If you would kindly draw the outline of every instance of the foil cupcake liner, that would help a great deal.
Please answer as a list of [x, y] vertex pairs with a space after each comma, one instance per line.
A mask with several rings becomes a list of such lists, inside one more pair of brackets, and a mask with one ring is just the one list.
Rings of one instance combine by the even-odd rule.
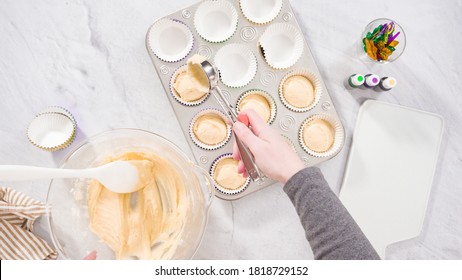
[[300, 58], [303, 53], [304, 47], [303, 35], [301, 33], [295, 26], [287, 23], [275, 23], [268, 27], [260, 38], [259, 43], [261, 49], [265, 60], [269, 66], [277, 70], [287, 69], [293, 66]]
[[[255, 24], [260, 25], [267, 24], [274, 20], [279, 14], [282, 9], [283, 5], [283, 0], [277, 0], [274, 1], [270, 0], [240, 0], [239, 3], [240, 8], [245, 18], [251, 22]], [[261, 15], [262, 11], [265, 11], [264, 15]]]
[[39, 114], [32, 120], [27, 129], [27, 136], [30, 143], [39, 148], [49, 151], [55, 151], [67, 148], [72, 143], [76, 136], [76, 123], [66, 115], [58, 112], [43, 112]]
[[[294, 112], [301, 113], [309, 111], [314, 108], [318, 104], [322, 94], [322, 90], [321, 81], [316, 75], [311, 72], [307, 70], [294, 70], [285, 76], [281, 81], [279, 85], [279, 96], [282, 103], [290, 110]], [[302, 76], [308, 79], [312, 84], [314, 88], [314, 92], [315, 96], [314, 100], [309, 106], [305, 107], [297, 107], [292, 105], [288, 103], [284, 96], [283, 92], [283, 88], [285, 81], [289, 78], [294, 76]]]
[[[332, 157], [338, 153], [341, 149], [343, 145], [345, 136], [343, 128], [340, 123], [330, 116], [326, 115], [322, 115], [313, 115], [306, 119], [302, 124], [299, 130], [299, 143], [306, 153], [314, 157], [321, 158], [328, 158]], [[303, 132], [305, 125], [312, 121], [319, 119], [324, 120], [331, 124], [335, 134], [334, 137], [334, 141], [332, 145], [327, 152], [318, 152], [314, 151], [308, 147], [305, 143], [303, 139]]]
[[[223, 46], [216, 54], [214, 59], [216, 67], [219, 69], [221, 81], [227, 86], [233, 88], [239, 88], [247, 85], [255, 78], [258, 69], [257, 60], [253, 52], [244, 44], [233, 43]], [[241, 62], [245, 61], [245, 63]]]
[[224, 159], [228, 158], [232, 158], [232, 154], [231, 153], [227, 153], [222, 155], [215, 159], [211, 166], [210, 171], [210, 175], [213, 181], [216, 190], [221, 193], [227, 195], [235, 195], [241, 193], [246, 190], [249, 185], [251, 181], [251, 179], [250, 178], [246, 178], [246, 182], [242, 186], [237, 189], [228, 189], [222, 186], [217, 183], [214, 177], [216, 167], [219, 162]]
[[203, 103], [210, 95], [210, 91], [201, 98], [197, 100], [188, 102], [182, 99], [181, 98], [174, 88], [174, 84], [178, 76], [182, 73], [187, 71], [187, 65], [182, 65], [184, 66], [179, 67], [173, 74], [170, 80], [169, 89], [170, 87], [170, 92], [174, 99], [182, 105], [191, 107], [193, 106], [197, 106]]
[[[194, 45], [194, 38], [192, 32], [186, 24], [180, 21], [171, 19], [164, 18], [155, 22], [150, 28], [148, 32], [148, 38], [147, 43], [150, 50], [156, 57], [163, 61], [171, 63], [177, 62], [187, 57], [192, 50]], [[178, 50], [173, 54], [169, 54], [174, 50]], [[165, 36], [167, 32], [169, 36]], [[169, 53], [165, 52], [166, 49]]]
[[[193, 118], [190, 123], [189, 129], [189, 133], [190, 137], [194, 144], [203, 149], [209, 151], [216, 150], [221, 148], [228, 143], [231, 138], [232, 133], [232, 129], [231, 127], [227, 122], [227, 116], [222, 112], [217, 109], [209, 108], [208, 109], [204, 109], [198, 112]], [[194, 130], [194, 125], [198, 119], [202, 116], [206, 115], [208, 114], [213, 114], [217, 115], [222, 118], [225, 123], [227, 127], [227, 135], [225, 139], [221, 142], [215, 145], [211, 145], [204, 143], [200, 140], [198, 139], [193, 130]]]
[[238, 99], [238, 100], [236, 104], [236, 109], [239, 114], [240, 110], [240, 104], [244, 98], [245, 98], [250, 95], [259, 95], [265, 98], [267, 101], [270, 107], [270, 111], [271, 111], [269, 120], [265, 122], [269, 124], [273, 123], [276, 117], [277, 113], [277, 107], [275, 102], [272, 96], [265, 91], [257, 89], [253, 89], [243, 93]]
[[[209, 42], [214, 43], [221, 43], [231, 38], [236, 32], [238, 24], [238, 13], [234, 6], [230, 2], [223, 0], [208, 0], [200, 4], [197, 9], [194, 16], [194, 26], [200, 37]], [[224, 16], [227, 20], [223, 20]], [[224, 26], [222, 26], [227, 23], [230, 23]]]

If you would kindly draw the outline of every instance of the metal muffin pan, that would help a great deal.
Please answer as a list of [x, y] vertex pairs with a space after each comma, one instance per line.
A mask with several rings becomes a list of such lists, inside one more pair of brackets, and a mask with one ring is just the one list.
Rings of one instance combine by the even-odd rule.
[[[304, 47], [302, 56], [292, 67], [282, 70], [275, 70], [269, 66], [264, 57], [258, 42], [260, 37], [268, 27], [275, 23], [287, 23], [294, 26], [303, 34], [288, 0], [283, 0], [282, 8], [275, 19], [266, 24], [255, 24], [245, 18], [239, 4], [239, 0], [228, 0], [238, 12], [238, 23], [236, 31], [231, 38], [221, 43], [211, 43], [203, 39], [197, 32], [194, 26], [194, 15], [197, 8], [204, 0], [162, 18], [181, 22], [188, 26], [194, 36], [194, 43], [190, 53], [183, 59], [177, 62], [165, 62], [158, 58], [151, 50], [149, 44], [149, 29], [146, 38], [146, 46], [149, 54], [182, 129], [187, 139], [195, 159], [200, 166], [210, 171], [213, 163], [218, 157], [228, 153], [232, 153], [233, 139], [217, 150], [203, 150], [193, 143], [189, 134], [191, 121], [199, 111], [209, 108], [222, 109], [215, 99], [209, 96], [205, 101], [196, 106], [186, 106], [178, 102], [171, 94], [170, 81], [176, 70], [187, 63], [188, 58], [195, 54], [201, 54], [213, 62], [214, 56], [220, 48], [228, 44], [235, 43], [245, 44], [254, 54], [257, 60], [258, 66], [257, 74], [249, 84], [240, 88], [227, 87], [220, 80], [219, 85], [231, 104], [236, 105], [238, 99], [244, 92], [254, 89], [260, 89], [270, 94], [276, 103], [277, 109], [277, 114], [271, 126], [278, 130], [294, 144], [297, 153], [307, 166], [313, 166], [334, 157], [341, 149], [327, 157], [317, 157], [309, 155], [301, 146], [299, 140], [299, 131], [304, 121], [311, 116], [319, 114], [325, 115], [334, 120], [340, 125], [343, 133], [343, 127], [305, 39], [303, 39]], [[317, 76], [320, 80], [322, 92], [320, 99], [316, 106], [307, 112], [299, 113], [289, 110], [282, 102], [279, 96], [279, 85], [282, 79], [292, 71], [302, 69], [308, 70]], [[273, 184], [276, 182], [267, 178], [261, 185], [253, 182], [242, 192], [232, 195], [228, 195], [217, 191], [215, 196], [227, 200], [235, 200]], [[342, 138], [340, 145], [343, 146], [344, 138]]]

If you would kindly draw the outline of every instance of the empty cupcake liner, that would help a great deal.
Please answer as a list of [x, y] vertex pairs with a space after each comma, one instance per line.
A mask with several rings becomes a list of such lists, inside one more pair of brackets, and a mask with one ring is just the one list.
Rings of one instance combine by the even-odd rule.
[[215, 60], [215, 64], [219, 71], [221, 80], [227, 87], [237, 88], [246, 86], [253, 80], [257, 72], [258, 65], [257, 64], [257, 60], [254, 54], [246, 45], [234, 43], [223, 46], [216, 54], [214, 60]]
[[71, 119], [74, 124], [76, 125], [77, 123], [74, 116], [70, 113], [70, 111], [63, 107], [59, 106], [51, 106], [49, 107], [48, 107], [36, 114], [36, 116], [46, 113], [58, 113], [66, 115], [69, 119]]
[[[305, 152], [314, 157], [321, 158], [328, 158], [332, 157], [338, 153], [342, 147], [344, 142], [345, 135], [344, 134], [344, 130], [340, 123], [330, 116], [326, 115], [322, 115], [313, 115], [306, 119], [302, 124], [299, 130], [299, 142]], [[305, 143], [303, 139], [303, 132], [305, 125], [312, 121], [318, 119], [325, 120], [331, 124], [335, 132], [334, 138], [334, 142], [328, 151], [322, 153], [314, 151], [308, 147]]]
[[271, 67], [278, 70], [290, 68], [300, 59], [304, 49], [304, 45], [303, 36], [295, 26], [287, 23], [274, 23], [267, 28], [259, 40], [259, 44], [266, 62]]
[[283, 4], [283, 0], [240, 0], [239, 2], [241, 10], [244, 16], [251, 22], [257, 24], [266, 24], [270, 22], [276, 18], [280, 12], [282, 8]]
[[185, 58], [190, 53], [193, 48], [194, 42], [194, 38], [192, 33], [188, 26], [181, 21], [164, 18], [155, 22], [150, 28], [148, 32], [148, 47], [156, 57], [163, 61], [172, 63], [177, 62]]
[[238, 20], [238, 13], [232, 4], [225, 0], [208, 0], [199, 5], [194, 16], [194, 26], [199, 35], [205, 40], [214, 43], [220, 43], [225, 41], [232, 37], [237, 30]]
[[29, 125], [27, 132], [27, 136], [30, 142], [35, 146], [48, 151], [57, 151], [68, 147], [73, 141], [76, 135], [76, 125], [74, 121], [66, 115], [58, 112], [42, 112], [35, 117]]
[[277, 113], [277, 107], [275, 102], [272, 96], [270, 95], [265, 91], [257, 89], [253, 89], [245, 92], [238, 98], [238, 100], [236, 104], [236, 108], [237, 112], [240, 112], [240, 104], [244, 98], [248, 97], [250, 95], [259, 95], [265, 98], [269, 104], [271, 113], [270, 112], [270, 117], [268, 121], [265, 121], [269, 124], [270, 124], [272, 123], [276, 117]]
[[[322, 94], [322, 90], [321, 81], [316, 75], [309, 71], [301, 69], [302, 70], [295, 70], [286, 75], [281, 81], [279, 85], [279, 95], [280, 99], [284, 105], [290, 110], [299, 113], [310, 111], [312, 109], [318, 104]], [[309, 106], [305, 107], [297, 107], [292, 105], [288, 103], [284, 96], [283, 91], [283, 86], [285, 81], [289, 78], [294, 76], [302, 76], [308, 79], [312, 84], [314, 88], [314, 92], [315, 96], [314, 100]]]
[[[231, 126], [227, 123], [227, 116], [222, 112], [217, 109], [209, 108], [208, 109], [204, 109], [198, 112], [193, 118], [190, 123], [189, 129], [189, 133], [190, 137], [194, 143], [195, 144], [199, 147], [205, 150], [209, 150], [210, 151], [219, 149], [226, 145], [227, 143], [230, 139], [232, 134], [232, 130]], [[227, 135], [225, 139], [221, 142], [215, 145], [211, 145], [204, 143], [200, 140], [198, 139], [193, 130], [194, 129], [194, 125], [198, 119], [202, 116], [203, 116], [209, 114], [213, 114], [217, 115], [221, 118], [222, 118], [225, 123], [227, 127]]]
[[224, 159], [228, 158], [232, 158], [232, 153], [227, 153], [229, 154], [224, 154], [215, 159], [211, 166], [210, 171], [210, 175], [214, 183], [215, 189], [221, 193], [227, 195], [235, 195], [241, 193], [246, 190], [249, 185], [251, 181], [250, 177], [246, 179], [246, 181], [243, 186], [237, 189], [228, 189], [222, 186], [217, 183], [214, 177], [216, 167], [219, 162]]
[[170, 80], [169, 89], [170, 87], [170, 92], [176, 101], [183, 105], [188, 106], [196, 106], [202, 104], [210, 95], [210, 91], [201, 98], [197, 100], [188, 102], [182, 99], [181, 98], [174, 88], [174, 84], [178, 76], [179, 75], [187, 71], [187, 65], [183, 65], [174, 72]]

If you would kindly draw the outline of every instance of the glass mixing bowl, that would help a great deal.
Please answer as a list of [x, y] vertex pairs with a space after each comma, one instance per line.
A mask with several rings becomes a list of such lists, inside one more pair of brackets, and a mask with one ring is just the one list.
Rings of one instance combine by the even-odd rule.
[[[168, 140], [151, 132], [134, 129], [118, 129], [99, 134], [87, 140], [73, 151], [65, 160], [60, 168], [79, 169], [86, 168], [98, 165], [98, 161], [107, 156], [112, 156], [128, 152], [137, 152], [152, 153], [169, 161], [178, 171], [184, 182], [190, 205], [176, 249], [171, 259], [191, 259], [200, 244], [207, 222], [208, 213], [213, 197], [213, 185], [207, 172], [196, 165], [176, 146]], [[114, 259], [115, 255], [112, 249], [102, 242], [98, 236], [94, 234], [90, 228], [90, 222], [87, 197], [87, 187], [88, 179], [56, 179], [51, 181], [48, 191], [47, 204], [51, 209], [48, 219], [52, 240], [61, 257], [68, 259], [83, 259], [90, 251], [97, 250], [98, 259]]]

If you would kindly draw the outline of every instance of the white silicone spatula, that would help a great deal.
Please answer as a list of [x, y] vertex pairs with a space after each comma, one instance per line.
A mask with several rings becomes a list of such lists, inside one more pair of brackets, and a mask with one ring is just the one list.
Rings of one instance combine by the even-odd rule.
[[108, 189], [117, 193], [129, 193], [134, 192], [143, 187], [140, 183], [140, 178], [144, 177], [152, 168], [152, 162], [142, 160], [134, 161], [116, 161], [98, 167], [86, 169], [68, 169], [50, 168], [16, 165], [6, 165], [0, 166], [0, 181], [18, 181], [44, 179], [59, 178], [89, 178], [97, 180]]

